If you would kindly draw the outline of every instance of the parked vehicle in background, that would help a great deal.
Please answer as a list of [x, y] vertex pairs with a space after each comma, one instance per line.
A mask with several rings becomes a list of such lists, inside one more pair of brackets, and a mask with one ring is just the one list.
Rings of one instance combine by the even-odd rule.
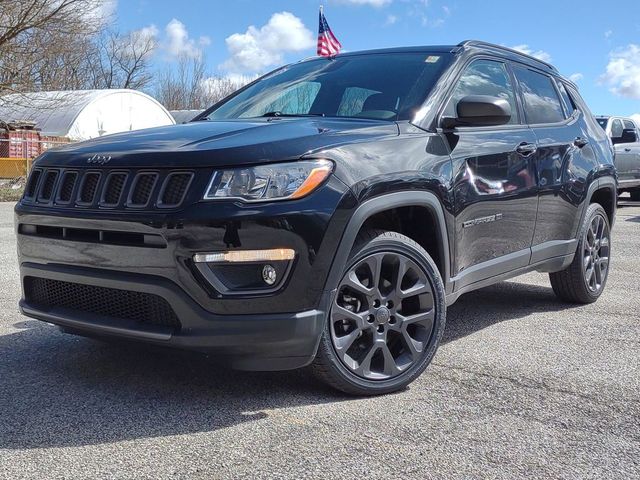
[[633, 201], [640, 201], [640, 130], [634, 121], [630, 118], [607, 116], [597, 116], [596, 118], [601, 127], [603, 128], [614, 146], [615, 154], [615, 163], [618, 175], [618, 193], [629, 192]]
[[455, 45], [386, 49], [311, 59], [278, 69], [236, 92], [187, 124], [113, 135], [47, 152], [39, 158], [16, 210], [23, 314], [58, 325], [73, 333], [135, 340], [214, 353], [242, 370], [289, 369], [311, 365], [318, 378], [350, 394], [380, 394], [399, 390], [417, 378], [433, 359], [444, 330], [446, 306], [465, 293], [532, 270], [548, 273], [556, 296], [569, 303], [596, 302], [606, 286], [617, 189], [611, 144], [573, 85], [548, 63], [509, 49], [476, 40]]

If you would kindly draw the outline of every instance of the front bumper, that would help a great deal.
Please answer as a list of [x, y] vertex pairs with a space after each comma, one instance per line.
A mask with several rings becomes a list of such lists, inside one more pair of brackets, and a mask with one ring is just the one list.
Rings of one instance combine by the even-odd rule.
[[64, 266], [48, 266], [25, 263], [20, 266], [23, 283], [26, 277], [41, 278], [118, 290], [148, 293], [159, 296], [167, 301], [180, 320], [180, 328], [156, 325], [146, 325], [134, 321], [114, 318], [70, 310], [63, 307], [46, 307], [21, 299], [20, 308], [24, 315], [60, 326], [63, 330], [81, 335], [103, 337], [114, 337], [195, 351], [222, 356], [235, 368], [250, 370], [275, 370], [299, 368], [308, 364], [314, 357], [323, 326], [324, 314], [322, 308], [288, 314], [238, 315], [217, 315], [204, 310], [179, 288], [166, 279], [144, 275], [116, 273], [98, 270]]
[[[234, 368], [263, 370], [296, 368], [308, 364], [314, 357], [322, 330], [327, 301], [331, 294], [325, 283], [353, 203], [348, 190], [335, 179], [310, 196], [295, 202], [283, 202], [264, 205], [242, 205], [230, 202], [193, 204], [179, 212], [161, 213], [129, 213], [102, 211], [49, 209], [20, 204], [16, 206], [17, 243], [23, 289], [27, 277], [151, 294], [167, 300], [179, 320], [180, 326], [174, 329], [100, 314], [30, 301], [26, 294], [19, 305], [24, 315], [58, 325], [66, 331], [89, 336], [114, 337], [205, 352], [228, 359]], [[229, 250], [248, 250], [266, 248], [291, 248], [297, 255], [287, 279], [277, 291], [228, 296], [214, 289], [200, 278], [192, 262], [194, 253]], [[162, 246], [120, 245], [100, 241], [84, 241], [80, 238], [47, 238], [46, 234], [54, 228], [77, 232], [91, 229], [122, 233], [121, 238], [162, 237]], [[41, 225], [45, 235], [21, 233], [20, 225]]]

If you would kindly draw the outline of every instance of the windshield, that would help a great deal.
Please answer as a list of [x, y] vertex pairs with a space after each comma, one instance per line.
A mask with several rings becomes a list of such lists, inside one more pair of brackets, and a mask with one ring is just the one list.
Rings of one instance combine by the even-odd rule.
[[609, 118], [607, 117], [602, 117], [600, 118], [596, 118], [596, 119], [598, 123], [602, 128], [606, 130], [607, 125]]
[[338, 117], [352, 117], [388, 120], [409, 120], [425, 99], [438, 78], [451, 61], [451, 53], [423, 53], [397, 53], [344, 56], [333, 59], [320, 58], [291, 65], [278, 70], [266, 76], [228, 100], [204, 117], [209, 120], [248, 118], [267, 116], [303, 116], [312, 115]]

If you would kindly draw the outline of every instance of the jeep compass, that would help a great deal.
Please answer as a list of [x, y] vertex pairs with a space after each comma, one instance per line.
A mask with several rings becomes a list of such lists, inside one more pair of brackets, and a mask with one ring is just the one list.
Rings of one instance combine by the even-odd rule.
[[37, 159], [15, 213], [23, 297], [19, 305], [24, 315], [60, 326], [64, 332], [96, 337], [118, 338], [205, 352], [237, 369], [280, 370], [307, 367], [336, 389], [359, 396], [400, 390], [418, 377], [432, 360], [445, 328], [446, 308], [462, 294], [529, 271], [548, 272], [554, 292], [562, 301], [592, 303], [603, 293], [609, 269], [617, 184], [612, 146], [573, 84], [547, 63], [507, 48], [468, 40], [456, 46], [411, 47], [347, 53], [330, 58], [314, 58], [274, 70], [221, 101], [187, 124], [110, 135], [48, 151]]

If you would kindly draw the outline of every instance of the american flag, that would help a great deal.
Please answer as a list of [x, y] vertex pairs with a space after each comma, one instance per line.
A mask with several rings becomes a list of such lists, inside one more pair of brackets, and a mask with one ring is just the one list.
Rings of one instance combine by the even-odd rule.
[[331, 30], [324, 15], [322, 7], [321, 6], [319, 16], [319, 30], [317, 46], [317, 56], [330, 57], [337, 55], [342, 47], [342, 46]]

